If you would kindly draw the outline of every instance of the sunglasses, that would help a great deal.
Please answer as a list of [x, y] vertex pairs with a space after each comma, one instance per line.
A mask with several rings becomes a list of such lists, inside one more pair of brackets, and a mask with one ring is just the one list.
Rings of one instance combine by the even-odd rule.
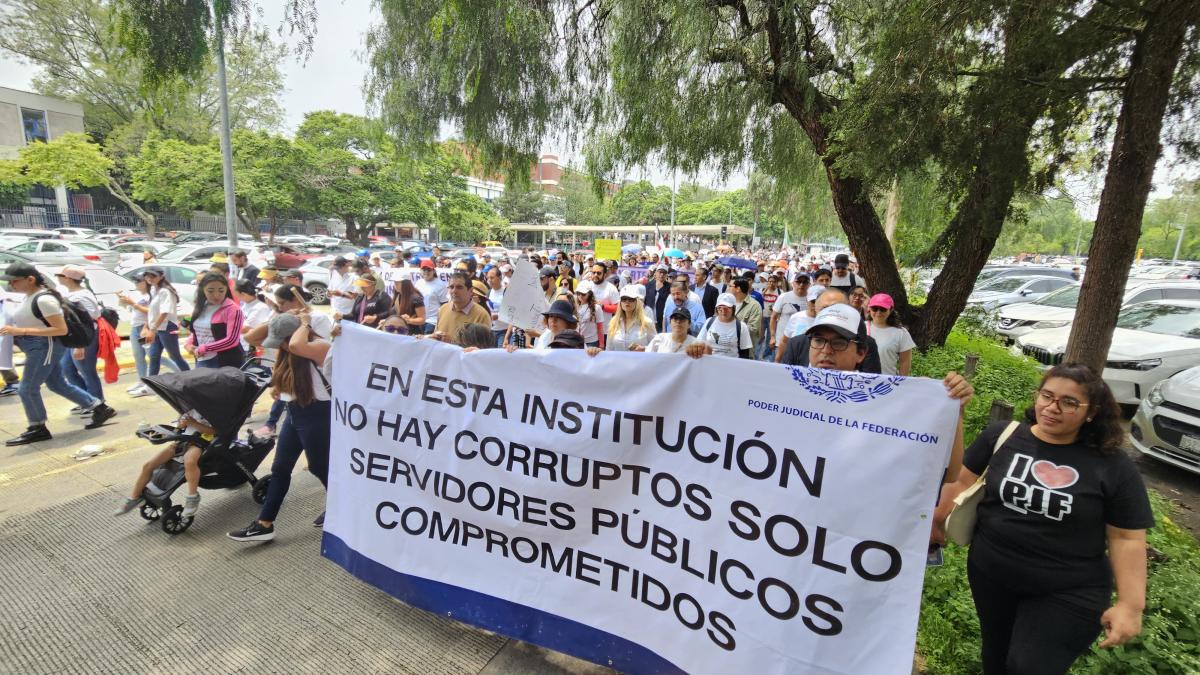
[[391, 325], [386, 325], [382, 327], [384, 331], [390, 334], [406, 334], [407, 332], [403, 327]]
[[869, 311], [874, 312], [885, 312], [889, 311], [888, 308], [876, 306], [874, 306], [869, 308]]

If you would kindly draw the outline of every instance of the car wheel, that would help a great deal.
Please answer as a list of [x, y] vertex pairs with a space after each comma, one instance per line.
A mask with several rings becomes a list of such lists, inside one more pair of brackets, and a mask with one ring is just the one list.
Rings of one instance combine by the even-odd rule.
[[306, 286], [307, 291], [312, 295], [312, 303], [321, 305], [329, 303], [329, 298], [326, 285], [319, 283], [312, 283]]

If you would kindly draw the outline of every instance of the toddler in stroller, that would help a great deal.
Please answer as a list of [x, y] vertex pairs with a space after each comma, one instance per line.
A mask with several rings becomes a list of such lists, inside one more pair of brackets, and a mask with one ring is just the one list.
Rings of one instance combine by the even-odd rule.
[[[129, 496], [114, 513], [120, 515], [140, 507], [140, 515], [150, 522], [162, 518], [162, 529], [171, 534], [181, 533], [191, 526], [199, 501], [198, 489], [229, 489], [249, 482], [255, 502], [263, 503], [270, 477], [255, 478], [254, 472], [275, 444], [272, 438], [237, 438], [238, 431], [252, 411], [254, 403], [270, 382], [271, 370], [252, 359], [240, 368], [199, 369], [144, 378], [145, 385], [182, 415], [175, 424], [140, 428], [136, 435], [156, 445], [171, 443], [144, 465]], [[172, 493], [186, 482], [188, 493], [183, 505], [172, 505]]]

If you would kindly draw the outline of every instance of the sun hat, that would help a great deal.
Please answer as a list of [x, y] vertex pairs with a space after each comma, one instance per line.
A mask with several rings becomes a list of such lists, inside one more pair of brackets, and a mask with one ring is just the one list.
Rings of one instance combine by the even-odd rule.
[[565, 300], [555, 300], [550, 307], [548, 311], [541, 313], [545, 317], [557, 317], [573, 325], [577, 323], [577, 318], [570, 303]]

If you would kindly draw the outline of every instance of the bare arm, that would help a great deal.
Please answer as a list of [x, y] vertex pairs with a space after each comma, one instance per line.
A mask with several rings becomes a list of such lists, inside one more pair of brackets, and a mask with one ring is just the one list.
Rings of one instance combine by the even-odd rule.
[[45, 317], [45, 321], [49, 323], [49, 326], [33, 327], [19, 327], [8, 325], [0, 328], [0, 334], [7, 335], [46, 336], [52, 337], [66, 335], [68, 331], [62, 314], [56, 315], [49, 315]]
[[291, 336], [288, 343], [288, 351], [296, 355], [310, 360], [319, 365], [323, 363], [331, 346], [330, 342], [320, 339], [309, 341], [309, 323], [304, 319], [301, 325]]
[[908, 350], [900, 353], [898, 363], [898, 374], [902, 376], [910, 376], [911, 372], [912, 354], [912, 350]]
[[1126, 530], [1106, 524], [1106, 535], [1112, 569], [1117, 589], [1117, 602], [1102, 615], [1101, 622], [1106, 632], [1106, 637], [1099, 645], [1102, 649], [1122, 645], [1140, 633], [1145, 600], [1147, 571], [1146, 566], [1146, 530]]

